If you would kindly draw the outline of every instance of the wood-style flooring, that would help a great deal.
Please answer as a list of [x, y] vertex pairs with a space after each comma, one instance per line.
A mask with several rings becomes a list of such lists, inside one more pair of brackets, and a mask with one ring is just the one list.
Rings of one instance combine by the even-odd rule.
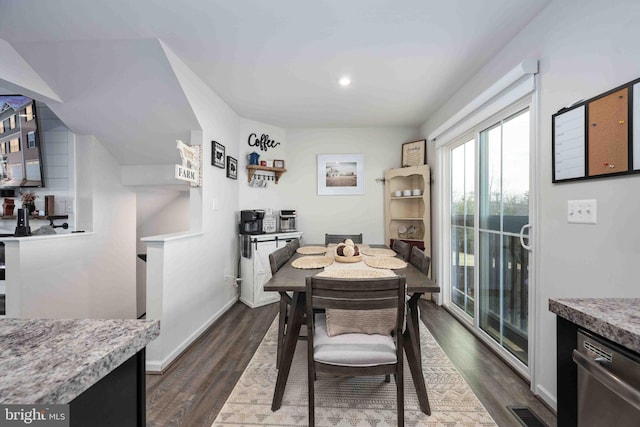
[[[254, 353], [278, 311], [277, 303], [251, 310], [242, 303], [237, 303], [220, 318], [161, 375], [147, 375], [147, 427], [210, 427]], [[530, 393], [528, 383], [515, 373], [490, 350], [444, 309], [430, 302], [420, 301], [421, 318], [448, 356], [453, 362], [500, 427], [511, 427], [520, 425], [508, 409], [508, 405], [529, 406], [545, 422], [551, 427], [556, 425], [556, 416]]]

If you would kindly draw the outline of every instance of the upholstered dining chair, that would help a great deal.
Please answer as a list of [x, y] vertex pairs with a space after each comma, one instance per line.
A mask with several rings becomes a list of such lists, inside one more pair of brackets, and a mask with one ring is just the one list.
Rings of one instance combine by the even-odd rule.
[[411, 256], [409, 262], [423, 273], [423, 274], [428, 275], [430, 267], [431, 258], [422, 250], [415, 246], [411, 249]]
[[[395, 374], [397, 401], [398, 426], [404, 426], [403, 327], [405, 314], [406, 280], [404, 276], [400, 276], [369, 279], [342, 279], [312, 276], [306, 276], [307, 341], [308, 359], [309, 413], [309, 426], [315, 426], [315, 380], [322, 381], [316, 376], [316, 372], [324, 372], [334, 375], [350, 377], [357, 376], [374, 376]], [[386, 322], [381, 318], [371, 319], [371, 310], [387, 309]], [[327, 312], [314, 314], [314, 308], [323, 308]], [[374, 316], [382, 316], [378, 310]], [[368, 330], [375, 325], [376, 330]], [[348, 328], [355, 328], [351, 333]]]
[[411, 252], [411, 246], [410, 244], [398, 239], [395, 239], [392, 248], [397, 254], [401, 256], [403, 260], [408, 262]]
[[[279, 366], [282, 355], [282, 349], [286, 333], [287, 323], [289, 310], [292, 300], [292, 296], [285, 292], [280, 292], [278, 329], [277, 342], [277, 366]], [[269, 254], [269, 258], [271, 273], [274, 274], [289, 260], [292, 254], [290, 248], [286, 245]]]
[[363, 244], [363, 234], [361, 233], [359, 234], [325, 234], [325, 245], [332, 243], [338, 243], [342, 242], [347, 239], [351, 239], [354, 243]]

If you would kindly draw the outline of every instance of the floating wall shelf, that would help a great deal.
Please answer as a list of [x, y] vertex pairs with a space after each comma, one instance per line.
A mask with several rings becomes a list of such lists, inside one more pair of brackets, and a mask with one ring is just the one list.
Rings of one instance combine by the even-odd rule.
[[282, 174], [288, 171], [284, 168], [280, 168], [263, 166], [257, 165], [247, 165], [248, 175], [248, 182], [252, 181], [253, 176], [256, 171], [270, 171], [275, 172], [275, 183], [277, 184]]

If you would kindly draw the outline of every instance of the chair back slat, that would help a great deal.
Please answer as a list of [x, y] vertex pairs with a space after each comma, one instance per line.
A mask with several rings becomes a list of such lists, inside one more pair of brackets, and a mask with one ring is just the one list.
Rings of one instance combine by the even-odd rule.
[[424, 251], [415, 246], [414, 245], [411, 252], [410, 263], [422, 272], [423, 274], [428, 275], [430, 267], [431, 258], [426, 255]]
[[307, 276], [306, 281], [307, 302], [312, 305], [308, 309], [319, 308], [336, 308], [346, 310], [371, 310], [387, 308], [398, 308], [404, 319], [404, 313], [406, 289], [406, 279], [403, 275], [390, 278], [358, 279], [342, 279]]
[[363, 234], [361, 233], [359, 234], [325, 234], [325, 244], [338, 243], [342, 242], [347, 239], [351, 239], [354, 243], [361, 244], [363, 243]]
[[287, 243], [286, 247], [289, 249], [290, 256], [293, 256], [296, 252], [296, 251], [300, 246], [300, 239], [296, 238]]
[[289, 248], [286, 246], [284, 246], [269, 254], [269, 260], [271, 272], [273, 274], [279, 270], [290, 258], [291, 256]]
[[401, 256], [404, 261], [409, 261], [409, 259], [411, 251], [411, 246], [410, 244], [398, 239], [395, 239], [392, 248], [397, 254]]

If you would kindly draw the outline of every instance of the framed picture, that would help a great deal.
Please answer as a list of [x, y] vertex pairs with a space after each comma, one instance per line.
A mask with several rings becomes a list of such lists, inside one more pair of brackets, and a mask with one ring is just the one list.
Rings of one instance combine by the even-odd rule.
[[364, 155], [360, 154], [337, 154], [333, 155], [317, 155], [318, 195], [353, 195], [364, 194]]
[[212, 141], [212, 162], [211, 164], [217, 167], [225, 169], [225, 147], [221, 144], [215, 141]]
[[402, 144], [402, 167], [417, 166], [424, 165], [427, 163], [426, 150], [426, 139], [416, 141]]
[[237, 159], [234, 158], [230, 156], [225, 157], [227, 161], [226, 176], [229, 178], [233, 179], [237, 179]]
[[284, 168], [284, 160], [280, 160], [274, 159], [273, 162], [273, 166], [277, 168]]

